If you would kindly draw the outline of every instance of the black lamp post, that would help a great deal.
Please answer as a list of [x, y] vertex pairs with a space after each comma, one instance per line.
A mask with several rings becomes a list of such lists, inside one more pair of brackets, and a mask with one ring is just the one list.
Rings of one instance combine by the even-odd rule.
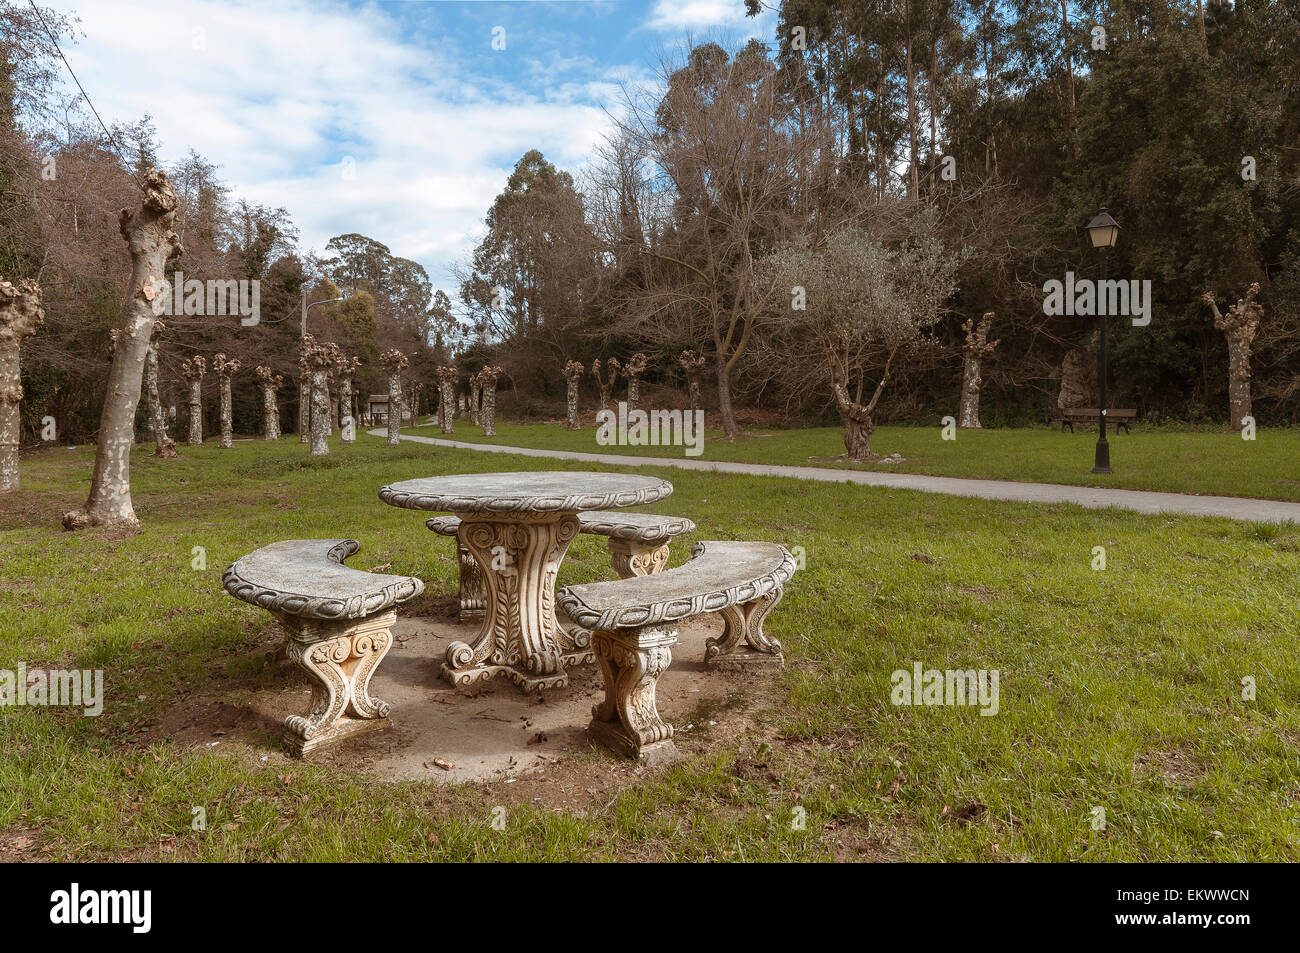
[[[1094, 467], [1091, 472], [1097, 474], [1108, 474], [1112, 472], [1107, 439], [1107, 357], [1108, 317], [1104, 307], [1100, 307], [1099, 374], [1099, 437], [1096, 447]], [[1108, 253], [1118, 238], [1119, 227], [1104, 206], [1086, 228], [1093, 246], [1100, 251], [1100, 281], [1095, 299], [1099, 303], [1105, 300], [1102, 283], [1106, 282]]]

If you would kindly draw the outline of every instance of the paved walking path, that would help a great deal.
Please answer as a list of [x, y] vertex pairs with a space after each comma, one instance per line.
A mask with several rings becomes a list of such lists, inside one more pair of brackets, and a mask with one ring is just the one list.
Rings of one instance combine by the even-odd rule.
[[[403, 434], [400, 439], [444, 447], [623, 466], [650, 466], [768, 476], [776, 476], [827, 482], [847, 482], [890, 488], [996, 500], [1053, 503], [1070, 503], [1089, 508], [1120, 508], [1148, 514], [1163, 513], [1223, 517], [1246, 521], [1279, 523], [1290, 520], [1300, 524], [1300, 503], [1219, 496], [1202, 496], [1162, 492], [947, 477], [896, 473], [842, 470], [826, 468], [713, 461], [685, 458], [666, 458], [537, 449], [474, 443]], [[371, 435], [386, 436], [386, 430], [370, 430]]]

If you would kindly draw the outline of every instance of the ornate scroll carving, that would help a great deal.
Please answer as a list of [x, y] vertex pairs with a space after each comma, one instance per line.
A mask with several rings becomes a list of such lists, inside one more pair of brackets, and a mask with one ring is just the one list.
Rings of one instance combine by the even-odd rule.
[[677, 758], [672, 726], [663, 721], [657, 709], [656, 689], [658, 680], [671, 664], [671, 647], [677, 640], [676, 625], [650, 626], [628, 631], [601, 630], [593, 633], [593, 642], [605, 689], [605, 699], [593, 708], [593, 720], [588, 728], [592, 739], [648, 763], [664, 763]]
[[307, 714], [289, 716], [285, 721], [287, 746], [293, 754], [300, 757], [315, 749], [353, 735], [385, 726], [390, 709], [388, 704], [370, 696], [369, 679], [392, 645], [391, 628], [397, 619], [394, 609], [358, 622], [330, 622], [283, 615], [279, 618], [289, 631], [288, 656], [306, 673], [312, 684], [312, 697]]
[[462, 686], [503, 674], [527, 692], [568, 685], [564, 665], [572, 660], [572, 640], [563, 639], [555, 614], [554, 585], [560, 562], [580, 527], [575, 515], [568, 513], [515, 516], [510, 523], [466, 516], [459, 525], [458, 540], [471, 553], [483, 581], [485, 618], [473, 644], [456, 641], [449, 646], [442, 674], [454, 685]]
[[762, 623], [782, 598], [783, 588], [779, 586], [748, 603], [729, 606], [719, 611], [725, 627], [720, 637], [706, 639], [705, 665], [719, 669], [780, 668], [784, 662], [783, 650], [778, 640], [767, 637], [762, 630]]
[[667, 565], [670, 553], [668, 543], [644, 543], [634, 540], [610, 538], [608, 544], [612, 557], [613, 568], [622, 579], [657, 574]]

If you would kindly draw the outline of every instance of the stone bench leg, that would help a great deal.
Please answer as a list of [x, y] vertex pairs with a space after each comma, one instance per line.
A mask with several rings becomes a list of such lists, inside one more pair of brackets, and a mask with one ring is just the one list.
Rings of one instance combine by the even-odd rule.
[[784, 662], [783, 650], [779, 642], [766, 636], [762, 630], [763, 621], [782, 598], [783, 589], [779, 587], [747, 604], [730, 606], [719, 611], [725, 626], [720, 637], [706, 639], [705, 663], [708, 667], [725, 670], [756, 670], [780, 668]]
[[667, 564], [670, 552], [668, 543], [644, 543], [635, 541], [610, 538], [607, 543], [612, 555], [613, 567], [620, 577], [624, 579], [655, 574], [659, 573]]
[[353, 735], [385, 727], [390, 709], [388, 704], [369, 695], [369, 679], [392, 645], [391, 629], [396, 620], [396, 610], [389, 610], [364, 619], [320, 620], [281, 615], [281, 621], [291, 633], [287, 655], [308, 675], [312, 685], [311, 703], [307, 715], [292, 715], [285, 720], [285, 742], [292, 754], [299, 757], [313, 750]]
[[656, 694], [657, 681], [671, 663], [671, 647], [677, 640], [676, 625], [651, 625], [635, 630], [597, 631], [593, 632], [593, 645], [605, 688], [605, 699], [593, 708], [593, 719], [589, 727], [592, 740], [649, 764], [660, 764], [674, 761], [679, 755], [672, 739], [673, 728], [661, 719], [657, 709]]
[[486, 590], [482, 574], [482, 569], [469, 547], [460, 539], [458, 534], [457, 545], [459, 569], [459, 620], [464, 624], [481, 622], [485, 618], [486, 608]]

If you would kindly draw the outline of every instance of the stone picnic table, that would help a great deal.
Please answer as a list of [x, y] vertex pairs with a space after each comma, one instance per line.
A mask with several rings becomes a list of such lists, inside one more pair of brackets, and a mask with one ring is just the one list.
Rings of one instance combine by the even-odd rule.
[[442, 675], [454, 685], [465, 685], [504, 674], [527, 693], [568, 685], [565, 665], [591, 661], [590, 634], [581, 628], [566, 629], [557, 623], [555, 581], [564, 555], [580, 529], [577, 513], [637, 506], [663, 500], [673, 492], [672, 484], [660, 478], [640, 475], [573, 471], [532, 471], [454, 475], [408, 480], [384, 486], [378, 493], [384, 503], [410, 509], [454, 513], [462, 519], [457, 538], [478, 560], [486, 590], [486, 615], [473, 644], [457, 641], [449, 645]]

